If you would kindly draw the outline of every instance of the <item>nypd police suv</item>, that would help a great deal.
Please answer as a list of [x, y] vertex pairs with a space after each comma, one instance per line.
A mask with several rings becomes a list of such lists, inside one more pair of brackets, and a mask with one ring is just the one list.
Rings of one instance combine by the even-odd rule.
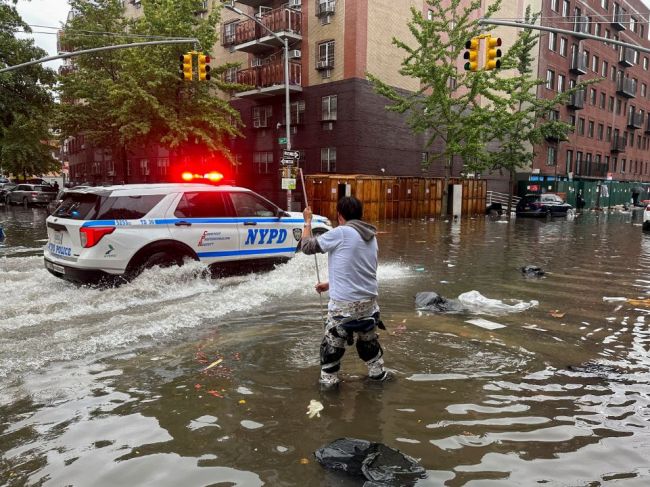
[[[81, 283], [110, 282], [123, 278], [127, 280], [136, 276], [144, 269], [156, 266], [181, 265], [187, 259], [198, 260], [217, 267], [219, 263], [259, 259], [289, 259], [295, 254], [304, 221], [301, 213], [284, 211], [263, 197], [247, 189], [233, 186], [214, 186], [206, 184], [170, 183], [92, 187], [69, 191], [53, 214], [47, 220], [48, 242], [44, 249], [45, 268], [57, 277]], [[313, 222], [313, 231], [316, 235], [332, 228], [329, 219], [315, 215]]]

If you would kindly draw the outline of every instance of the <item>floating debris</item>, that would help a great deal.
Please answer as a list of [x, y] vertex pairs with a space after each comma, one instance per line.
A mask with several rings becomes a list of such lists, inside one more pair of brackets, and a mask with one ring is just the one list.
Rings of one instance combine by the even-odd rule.
[[202, 371], [206, 371], [220, 364], [223, 360], [223, 358], [222, 358], [213, 362], [202, 370]]
[[465, 322], [490, 330], [493, 330], [507, 327], [505, 325], [487, 320], [480, 318], [469, 320]]
[[308, 404], [308, 409], [306, 413], [309, 417], [310, 419], [316, 417], [320, 418], [320, 413], [324, 408], [323, 404], [317, 400], [311, 399], [309, 405]]
[[558, 318], [562, 318], [567, 314], [564, 312], [560, 312], [560, 311], [556, 309], [557, 310], [553, 310], [549, 313], [551, 317]]

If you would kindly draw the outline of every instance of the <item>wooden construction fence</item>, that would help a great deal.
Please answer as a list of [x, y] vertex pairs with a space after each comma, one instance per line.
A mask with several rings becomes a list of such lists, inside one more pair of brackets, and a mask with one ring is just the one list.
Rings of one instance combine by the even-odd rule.
[[[370, 221], [393, 220], [405, 218], [429, 218], [441, 216], [442, 207], [443, 179], [437, 178], [352, 175], [315, 174], [304, 177], [308, 200], [314, 212], [332, 219], [336, 218], [336, 205], [341, 196], [354, 195], [364, 203], [364, 219]], [[462, 195], [462, 216], [484, 214], [486, 207], [486, 180], [462, 179], [449, 179], [449, 184], [461, 184], [463, 188]]]

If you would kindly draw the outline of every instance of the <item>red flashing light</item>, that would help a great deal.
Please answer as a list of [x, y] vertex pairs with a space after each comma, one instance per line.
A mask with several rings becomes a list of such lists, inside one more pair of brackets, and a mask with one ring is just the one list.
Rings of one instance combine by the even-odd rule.
[[94, 246], [106, 235], [114, 232], [115, 227], [82, 227], [79, 229], [80, 235], [80, 239], [82, 247], [89, 248]]
[[217, 182], [223, 179], [223, 174], [220, 173], [215, 171], [205, 174], [205, 178], [213, 182]]
[[181, 177], [185, 182], [190, 182], [194, 180], [207, 180], [211, 182], [219, 182], [224, 178], [223, 174], [216, 171], [212, 171], [208, 173], [200, 174], [194, 173], [187, 171], [182, 173]]

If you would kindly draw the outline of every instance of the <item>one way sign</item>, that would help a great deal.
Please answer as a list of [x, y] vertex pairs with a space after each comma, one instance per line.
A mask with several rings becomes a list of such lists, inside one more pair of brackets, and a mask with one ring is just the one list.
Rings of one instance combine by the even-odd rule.
[[291, 150], [284, 150], [283, 153], [283, 159], [299, 159], [300, 155], [299, 151]]

